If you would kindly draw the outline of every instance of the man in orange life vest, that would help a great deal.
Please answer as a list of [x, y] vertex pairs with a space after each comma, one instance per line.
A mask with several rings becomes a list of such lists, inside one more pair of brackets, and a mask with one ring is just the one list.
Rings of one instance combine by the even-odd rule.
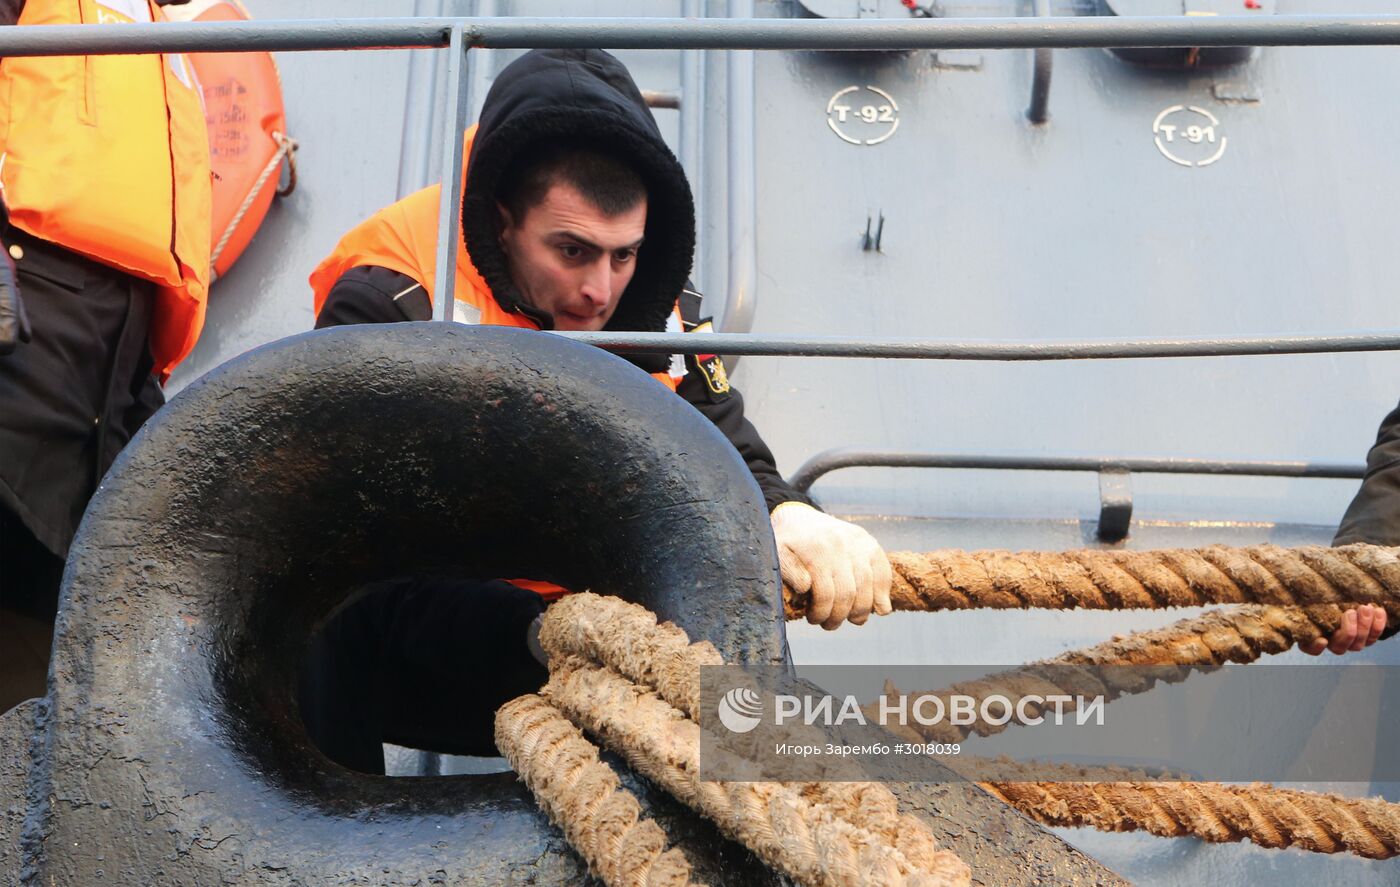
[[[690, 187], [630, 76], [619, 60], [599, 50], [530, 52], [501, 71], [485, 101], [479, 123], [469, 132], [462, 220], [464, 247], [457, 251], [455, 314], [459, 320], [534, 329], [651, 331], [708, 329], [697, 294], [687, 288], [696, 232]], [[431, 583], [406, 581], [367, 596], [332, 622], [314, 692], [303, 692], [303, 713], [322, 749], [341, 762], [367, 771], [379, 767], [377, 740], [349, 747], [345, 729], [317, 728], [318, 710], [338, 723], [382, 721], [385, 738], [441, 750], [491, 754], [490, 723], [495, 705], [538, 686], [544, 676], [524, 648], [525, 628], [562, 589], [537, 582], [492, 580], [465, 593]], [[769, 507], [785, 582], [814, 596], [809, 620], [832, 630], [845, 621], [862, 625], [872, 612], [889, 613], [890, 567], [881, 547], [865, 530], [824, 514], [779, 476], [771, 452], [744, 416], [742, 397], [730, 387], [718, 356], [641, 355], [628, 358], [710, 418], [742, 454]], [[428, 320], [432, 317], [438, 189], [435, 185], [386, 208], [351, 231], [311, 276], [318, 325]], [[453, 672], [494, 676], [489, 700], [453, 684]], [[365, 684], [379, 687], [393, 715], [364, 712]], [[416, 718], [416, 707], [436, 712], [434, 724]], [[453, 700], [453, 713], [442, 715], [444, 693]], [[422, 658], [440, 650], [433, 668]]]
[[[163, 400], [160, 383], [191, 350], [202, 326], [210, 257], [210, 164], [201, 96], [185, 59], [179, 54], [41, 58], [13, 57], [0, 60], [0, 242], [16, 273], [0, 281], [0, 601], [0, 623], [19, 624], [16, 612], [40, 623], [52, 622], [65, 555], [85, 506], [115, 456]], [[0, 0], [0, 22], [11, 25], [157, 21], [160, 5], [177, 0]]]

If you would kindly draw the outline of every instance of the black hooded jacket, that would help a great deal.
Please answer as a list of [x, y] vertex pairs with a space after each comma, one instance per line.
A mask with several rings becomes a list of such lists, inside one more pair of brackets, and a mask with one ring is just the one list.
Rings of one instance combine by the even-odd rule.
[[[663, 140], [653, 116], [626, 68], [614, 57], [599, 50], [545, 50], [528, 53], [507, 67], [493, 84], [485, 100], [471, 152], [462, 210], [462, 232], [469, 254], [501, 306], [509, 311], [522, 308], [498, 240], [497, 185], [514, 160], [531, 146], [544, 141], [599, 148], [626, 158], [643, 179], [648, 194], [644, 245], [638, 254], [636, 270], [606, 329], [661, 332], [691, 269], [695, 240], [695, 209], [684, 171]], [[642, 367], [650, 372], [663, 371], [668, 360], [665, 355], [647, 355], [655, 363]], [[545, 317], [543, 327], [549, 329], [553, 321]]]
[[1375, 444], [1368, 453], [1366, 471], [1361, 485], [1342, 519], [1332, 545], [1360, 543], [1387, 546], [1400, 546], [1400, 405], [1382, 419]]
[[[502, 308], [525, 315], [547, 330], [553, 319], [523, 303], [513, 283], [500, 243], [496, 203], [499, 183], [517, 157], [544, 140], [604, 149], [627, 158], [643, 179], [648, 193], [646, 229], [634, 274], [606, 328], [612, 330], [662, 332], [679, 298], [687, 329], [702, 323], [697, 294], [683, 298], [696, 244], [694, 202], [682, 168], [665, 143], [651, 113], [626, 68], [613, 56], [600, 50], [535, 50], [514, 61], [498, 75], [484, 102], [468, 164], [462, 208], [462, 235], [473, 262]], [[699, 362], [692, 356], [677, 392], [714, 422], [744, 457], [770, 508], [788, 500], [811, 501], [788, 485], [777, 472], [772, 453], [743, 414], [742, 396], [728, 387], [715, 356]], [[316, 328], [356, 323], [432, 320], [431, 306], [418, 281], [388, 268], [366, 265], [347, 270], [331, 288], [317, 318]], [[628, 355], [628, 359], [648, 372], [663, 372], [670, 360], [666, 355]]]

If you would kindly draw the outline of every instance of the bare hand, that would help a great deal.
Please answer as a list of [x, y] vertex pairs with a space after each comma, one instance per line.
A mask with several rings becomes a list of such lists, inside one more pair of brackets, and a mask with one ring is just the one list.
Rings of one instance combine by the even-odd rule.
[[1383, 608], [1369, 603], [1343, 613], [1342, 623], [1331, 638], [1320, 637], [1300, 648], [1309, 655], [1318, 656], [1326, 649], [1337, 655], [1361, 650], [1377, 641], [1387, 625], [1387, 613]]

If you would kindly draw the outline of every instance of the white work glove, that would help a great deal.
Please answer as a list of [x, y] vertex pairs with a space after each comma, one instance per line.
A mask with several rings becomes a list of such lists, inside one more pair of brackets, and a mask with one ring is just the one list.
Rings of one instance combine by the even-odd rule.
[[872, 610], [881, 616], [891, 612], [890, 592], [893, 576], [887, 556], [877, 541], [863, 528], [830, 516], [803, 503], [793, 501], [780, 504], [771, 514], [783, 582], [795, 593], [808, 595], [807, 621], [833, 631], [845, 620], [857, 625], [865, 624]]

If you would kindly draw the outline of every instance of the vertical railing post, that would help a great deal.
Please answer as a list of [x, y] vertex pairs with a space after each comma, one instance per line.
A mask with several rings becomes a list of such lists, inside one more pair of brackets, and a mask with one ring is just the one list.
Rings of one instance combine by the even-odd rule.
[[[727, 57], [728, 119], [728, 275], [725, 308], [720, 324], [721, 332], [750, 332], [754, 323], [757, 274], [756, 250], [755, 97], [755, 53], [751, 50], [732, 50]], [[752, 19], [754, 15], [754, 0], [729, 0], [729, 12], [732, 19]], [[731, 368], [737, 364], [738, 357], [727, 356], [726, 361]]]
[[[443, 320], [452, 320], [455, 288], [455, 249], [446, 245], [456, 243], [459, 220], [460, 197], [461, 183], [461, 134], [465, 128], [465, 114], [453, 113], [465, 103], [461, 83], [466, 49], [461, 25], [454, 25], [449, 43], [446, 79], [447, 104], [442, 108], [443, 166], [438, 178], [442, 183], [435, 277], [438, 304], [445, 307], [445, 312], [439, 312]], [[404, 132], [398, 198], [427, 185], [428, 170], [432, 153], [430, 124], [434, 113], [439, 112], [437, 67], [417, 61], [428, 56], [420, 52], [411, 63], [407, 101], [409, 108], [425, 109], [413, 114], [406, 113], [406, 125], [411, 121], [422, 126], [423, 132]], [[442, 754], [416, 749], [417, 776], [441, 776], [443, 769]], [[415, 15], [444, 14], [442, 0], [433, 3], [415, 0]], [[445, 277], [443, 257], [449, 257]], [[427, 146], [416, 140], [421, 138], [429, 139]], [[410, 152], [409, 145], [418, 145], [418, 150]], [[428, 92], [427, 96], [419, 95], [420, 90]]]
[[[705, 115], [704, 80], [703, 62], [705, 50], [681, 50], [681, 102], [679, 116], [680, 161], [689, 179], [696, 206], [697, 240], [692, 270], [692, 281], [703, 291], [705, 232], [703, 222], [705, 212], [703, 195], [702, 126]], [[688, 19], [699, 19], [704, 15], [702, 0], [682, 0], [682, 16]]]
[[[489, 51], [479, 49], [468, 57], [467, 98], [469, 113], [473, 115], [473, 119], [477, 119], [492, 81], [490, 70], [492, 55]], [[472, 10], [472, 16], [479, 18], [495, 18], [499, 15], [496, 0], [475, 0]]]
[[[403, 132], [401, 136], [399, 171], [395, 199], [401, 199], [441, 178], [432, 169], [435, 141], [435, 113], [439, 107], [441, 57], [438, 52], [415, 50], [409, 52], [409, 68], [405, 94]], [[415, 0], [413, 12], [415, 18], [440, 17], [444, 14], [444, 0]]]
[[466, 68], [466, 50], [463, 25], [453, 24], [450, 37], [446, 83], [446, 101], [442, 137], [442, 182], [439, 211], [434, 289], [434, 312], [437, 319], [450, 322], [454, 317], [455, 275], [457, 248], [460, 236], [460, 219], [463, 178], [462, 172], [463, 140], [467, 117], [467, 91], [464, 87]]

